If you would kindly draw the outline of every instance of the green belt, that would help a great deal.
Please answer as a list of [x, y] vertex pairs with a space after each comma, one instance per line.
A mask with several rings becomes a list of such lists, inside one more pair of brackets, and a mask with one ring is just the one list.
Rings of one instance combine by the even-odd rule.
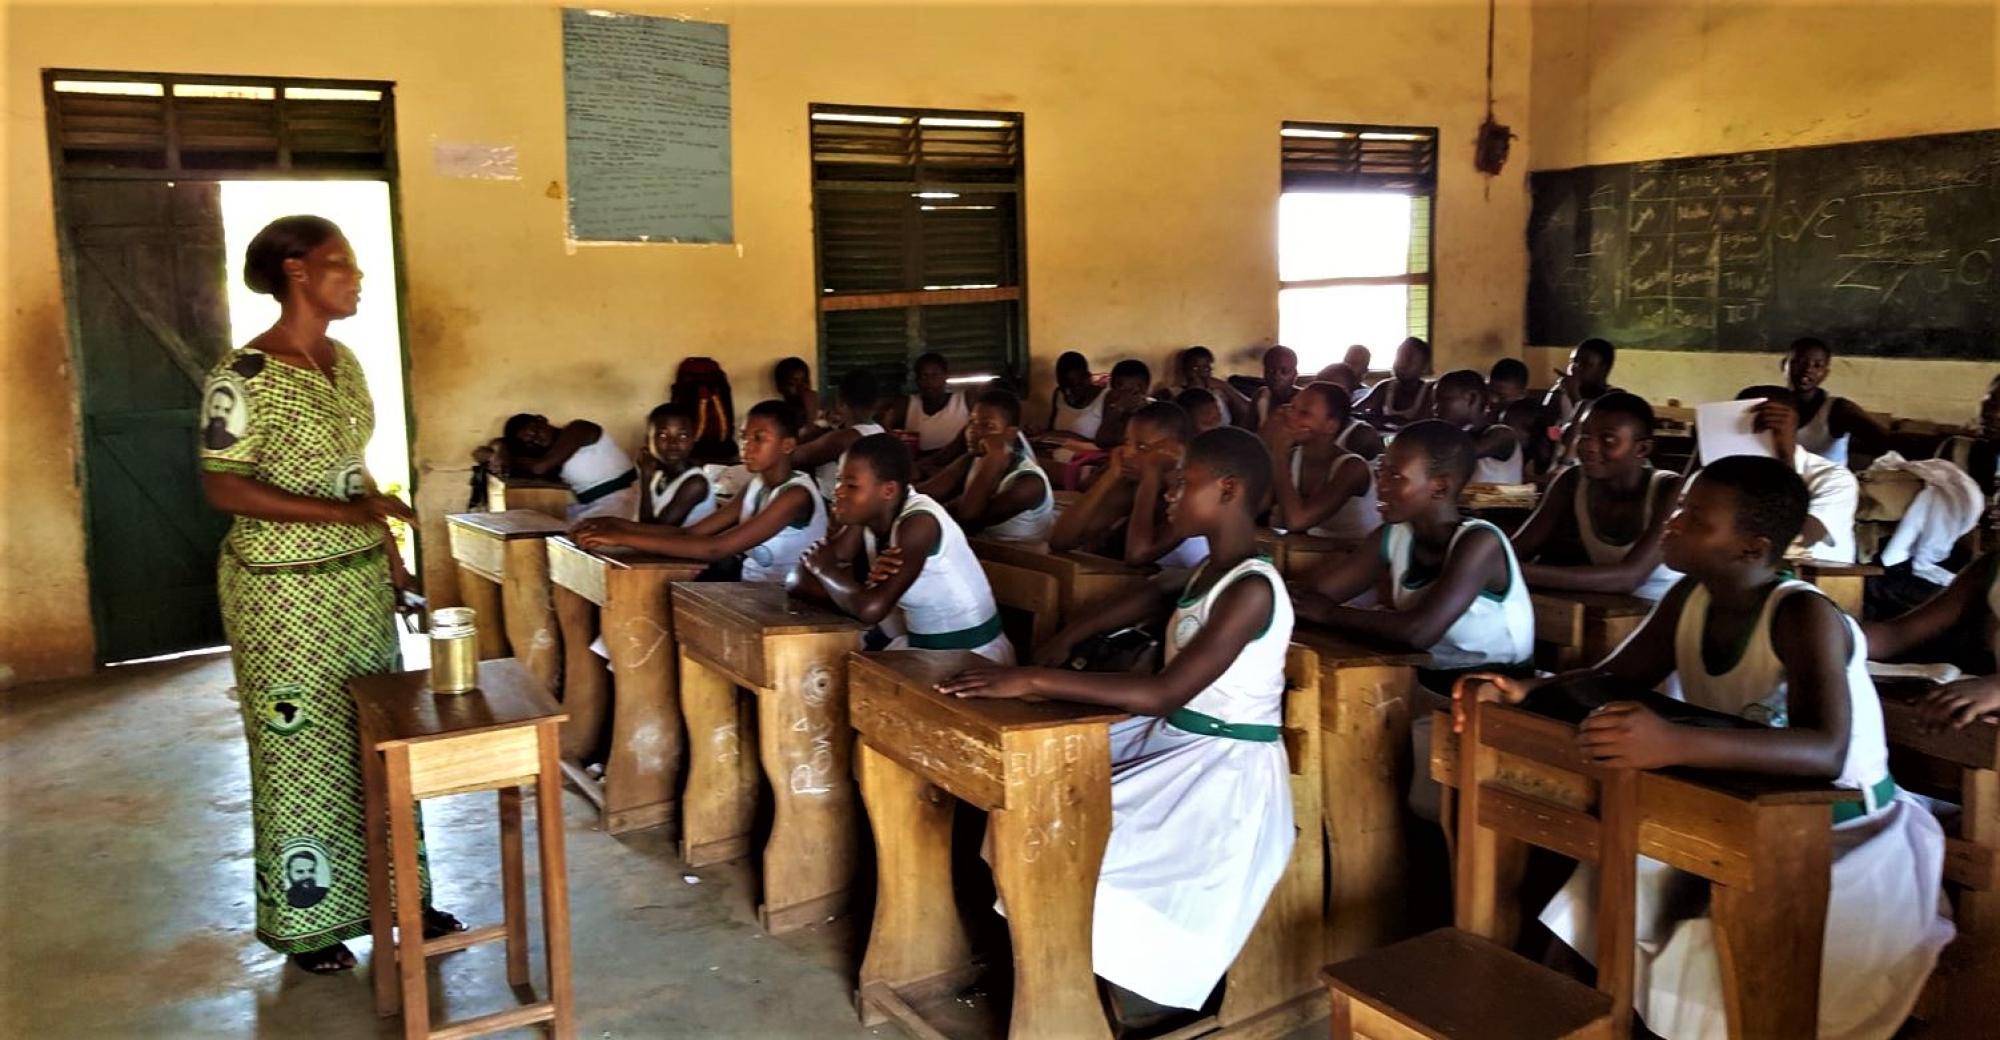
[[575, 493], [578, 504], [587, 504], [601, 499], [635, 484], [638, 478], [637, 469], [631, 469], [620, 476]]
[[943, 633], [908, 633], [908, 643], [912, 648], [932, 650], [971, 650], [985, 645], [1001, 635], [1003, 630], [1000, 617], [997, 613], [984, 622], [969, 628]]
[[1836, 826], [1863, 817], [1893, 801], [1898, 788], [1892, 776], [1884, 776], [1880, 781], [1862, 790], [1863, 800], [1834, 803], [1831, 807], [1833, 822]]
[[1281, 737], [1281, 727], [1272, 725], [1237, 723], [1229, 723], [1209, 715], [1182, 707], [1165, 718], [1170, 726], [1192, 734], [1215, 736], [1253, 742], [1277, 742]]

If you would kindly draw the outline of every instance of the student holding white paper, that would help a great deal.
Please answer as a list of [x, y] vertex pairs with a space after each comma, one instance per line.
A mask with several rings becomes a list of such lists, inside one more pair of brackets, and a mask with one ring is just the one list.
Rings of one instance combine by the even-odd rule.
[[[1802, 448], [1798, 442], [1799, 414], [1789, 389], [1767, 385], [1745, 388], [1737, 396], [1737, 401], [1762, 400], [1754, 412], [1753, 431], [1769, 439], [1769, 450], [1764, 453], [1790, 465], [1807, 485], [1810, 496], [1808, 518], [1788, 555], [1804, 555], [1819, 562], [1856, 563], [1855, 519], [1859, 498], [1859, 483], [1850, 470]], [[1713, 463], [1714, 457], [1704, 448], [1703, 461]]]

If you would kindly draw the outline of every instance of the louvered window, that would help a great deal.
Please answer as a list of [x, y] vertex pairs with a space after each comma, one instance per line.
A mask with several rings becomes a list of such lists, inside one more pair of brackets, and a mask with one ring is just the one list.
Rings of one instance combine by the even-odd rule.
[[394, 164], [391, 84], [238, 77], [180, 76], [53, 70], [44, 74], [52, 147], [61, 175], [75, 177], [167, 177], [240, 176], [268, 171], [388, 175]]
[[1021, 212], [1022, 124], [1019, 114], [814, 105], [810, 111], [822, 380], [829, 386], [855, 367], [874, 368], [887, 388], [909, 385], [911, 361], [928, 350], [946, 356], [953, 378], [1022, 375], [1026, 353]]
[[1280, 340], [1298, 351], [1303, 372], [1339, 360], [1347, 345], [1369, 346], [1378, 362], [1405, 336], [1431, 337], [1433, 212], [1436, 177], [1437, 134], [1432, 128], [1286, 122], [1281, 129], [1281, 191], [1279, 211]]

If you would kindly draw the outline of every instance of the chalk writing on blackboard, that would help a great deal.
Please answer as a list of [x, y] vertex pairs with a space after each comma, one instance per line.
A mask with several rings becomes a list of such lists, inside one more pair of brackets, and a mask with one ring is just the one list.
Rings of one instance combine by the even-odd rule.
[[728, 27], [724, 25], [595, 11], [563, 10], [563, 32], [569, 223], [569, 239], [578, 242], [646, 242], [725, 243], [732, 241], [730, 119]]

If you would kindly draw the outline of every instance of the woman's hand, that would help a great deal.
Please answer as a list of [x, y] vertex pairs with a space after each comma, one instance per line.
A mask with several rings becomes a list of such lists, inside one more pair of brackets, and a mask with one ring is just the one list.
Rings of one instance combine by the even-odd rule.
[[1599, 707], [1583, 720], [1579, 728], [1577, 742], [1582, 753], [1598, 765], [1639, 769], [1656, 769], [1677, 764], [1683, 760], [1681, 752], [1684, 728], [1666, 720], [1638, 702], [1620, 701]]
[[570, 534], [580, 547], [591, 550], [616, 547], [624, 544], [623, 539], [633, 525], [628, 521], [610, 517], [599, 517], [583, 521], [572, 527]]
[[938, 684], [937, 691], [955, 697], [1019, 699], [1033, 697], [1033, 669], [990, 665], [968, 668]]
[[1521, 680], [1494, 673], [1473, 673], [1461, 677], [1452, 687], [1453, 710], [1453, 731], [1463, 733], [1466, 719], [1466, 704], [1468, 699], [1505, 704], [1519, 704], [1540, 683], [1536, 680]]
[[350, 505], [355, 508], [356, 524], [367, 524], [390, 519], [415, 523], [416, 517], [414, 510], [400, 499], [378, 492], [372, 491], [350, 500]]
[[876, 556], [870, 566], [868, 575], [865, 583], [867, 587], [873, 588], [895, 577], [901, 571], [903, 560], [902, 549], [898, 547], [889, 547]]
[[1933, 732], [1955, 728], [1963, 728], [1983, 716], [2000, 711], [2000, 676], [1984, 676], [1962, 679], [1936, 688], [1923, 696], [1918, 704], [1919, 717], [1925, 728]]
[[1065, 666], [1069, 660], [1075, 643], [1064, 633], [1059, 632], [1036, 649], [1032, 659], [1035, 666], [1053, 668]]

